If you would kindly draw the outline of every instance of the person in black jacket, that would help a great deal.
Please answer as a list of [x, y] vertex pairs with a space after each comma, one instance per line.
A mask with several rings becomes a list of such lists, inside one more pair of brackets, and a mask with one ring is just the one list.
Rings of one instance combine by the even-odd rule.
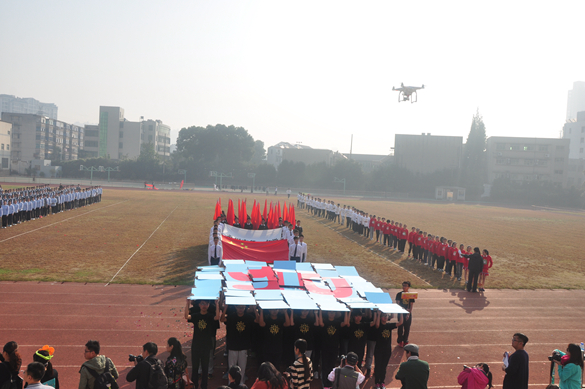
[[474, 248], [474, 253], [472, 254], [462, 255], [466, 258], [469, 258], [468, 269], [469, 269], [469, 273], [467, 287], [467, 291], [477, 292], [477, 288], [478, 278], [483, 268], [483, 259], [480, 253], [480, 249], [477, 247]]
[[136, 381], [136, 389], [148, 389], [148, 385], [152, 368], [153, 365], [159, 362], [157, 358], [155, 357], [158, 351], [158, 347], [154, 342], [149, 342], [143, 345], [143, 350], [142, 354], [143, 360], [139, 362], [135, 359], [134, 362], [135, 367], [127, 373], [126, 379], [128, 382], [132, 382]]

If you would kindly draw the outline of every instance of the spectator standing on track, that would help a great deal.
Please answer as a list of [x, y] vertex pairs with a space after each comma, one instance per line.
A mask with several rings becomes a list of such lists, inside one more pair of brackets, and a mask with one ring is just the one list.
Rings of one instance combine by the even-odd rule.
[[288, 385], [286, 380], [279, 371], [275, 368], [273, 364], [269, 362], [263, 362], [260, 366], [258, 372], [257, 378], [251, 389], [287, 389]]
[[483, 269], [483, 259], [480, 253], [480, 249], [477, 247], [474, 248], [474, 253], [470, 255], [464, 255], [464, 257], [469, 259], [468, 265], [469, 273], [467, 287], [467, 292], [477, 292], [477, 288], [478, 280], [479, 276]]
[[404, 347], [404, 351], [406, 352], [407, 361], [400, 364], [398, 371], [396, 374], [395, 379], [402, 381], [402, 389], [427, 389], [427, 385], [430, 371], [428, 363], [419, 359], [419, 349], [417, 345], [413, 344], [409, 344]]
[[[528, 341], [528, 337], [521, 333], [514, 333], [512, 341], [512, 347], [516, 350], [508, 356], [508, 362], [507, 367], [505, 363], [502, 366], [502, 370], [506, 372], [503, 382], [503, 389], [528, 389], [529, 371], [529, 357], [524, 349], [526, 344]], [[505, 358], [508, 354], [507, 352], [504, 354]]]
[[564, 358], [565, 355], [569, 356], [567, 362], [556, 360], [558, 359], [553, 359], [553, 363], [557, 364], [560, 381], [559, 383], [560, 389], [580, 389], [582, 386], [583, 358], [583, 354], [579, 345], [575, 344], [569, 344], [567, 348], [567, 353], [557, 350]]
[[45, 368], [45, 372], [40, 382], [49, 386], [56, 389], [59, 389], [59, 385], [58, 374], [57, 370], [53, 369], [51, 361], [54, 355], [54, 348], [46, 345], [41, 348], [42, 349], [37, 350], [33, 356], [33, 361], [41, 363]]
[[482, 253], [483, 263], [483, 267], [479, 282], [479, 291], [485, 291], [484, 287], [485, 285], [486, 277], [489, 276], [489, 270], [493, 265], [493, 261], [490, 255], [488, 250], [484, 249]]
[[[152, 381], [157, 382], [157, 378], [161, 377], [159, 373], [157, 377], [156, 369], [158, 364], [158, 372], [164, 372], [164, 366], [161, 361], [156, 358], [156, 354], [158, 353], [158, 346], [152, 342], [148, 342], [143, 345], [142, 357], [144, 358], [140, 361], [133, 359], [134, 367], [127, 374], [126, 379], [128, 382], [132, 382], [136, 381], [136, 389], [149, 389], [152, 385]], [[168, 384], [166, 376], [162, 375], [164, 382]]]
[[183, 375], [186, 371], [187, 367], [187, 358], [183, 353], [181, 343], [174, 337], [168, 338], [166, 350], [169, 354], [164, 367], [164, 371], [167, 378], [168, 385], [168, 389], [184, 389], [184, 383], [182, 379]]
[[45, 373], [45, 368], [43, 364], [39, 362], [33, 362], [28, 365], [26, 370], [24, 374], [25, 378], [25, 382], [27, 383], [27, 388], [34, 389], [52, 389], [53, 387], [45, 385], [40, 382], [42, 378]]
[[289, 366], [285, 374], [290, 378], [290, 389], [310, 389], [310, 382], [312, 381], [313, 373], [312, 365], [311, 361], [305, 354], [307, 350], [307, 342], [303, 339], [296, 339], [294, 346], [295, 360], [292, 366]]
[[403, 299], [402, 296], [403, 293], [408, 293], [411, 285], [410, 281], [404, 281], [402, 284], [402, 292], [397, 293], [395, 301], [399, 305], [403, 308], [410, 312], [407, 314], [402, 314], [401, 313], [402, 317], [399, 321], [403, 324], [398, 326], [397, 335], [398, 333], [397, 343], [399, 347], [403, 347], [408, 344], [408, 340], [411, 326], [412, 322], [412, 314], [413, 304], [415, 303], [415, 299]]
[[487, 385], [489, 389], [493, 388], [492, 381], [492, 375], [487, 364], [483, 363], [478, 363], [475, 367], [471, 368], [465, 365], [463, 371], [459, 374], [458, 379], [458, 383], [463, 387], [460, 389], [485, 389]]
[[5, 344], [3, 348], [2, 356], [4, 360], [0, 365], [0, 388], [4, 388], [6, 384], [12, 382], [14, 386], [8, 386], [9, 389], [16, 388], [21, 388], [23, 384], [23, 379], [18, 375], [22, 364], [22, 359], [18, 350], [18, 346], [16, 342], [12, 341]]
[[[110, 359], [103, 355], [100, 355], [100, 345], [98, 341], [90, 340], [85, 344], [84, 356], [86, 360], [82, 365], [80, 371], [80, 380], [78, 388], [81, 389], [94, 389], [95, 377], [105, 372], [107, 369], [114, 379], [118, 379], [119, 375], [114, 363]], [[96, 374], [95, 376], [92, 372]]]

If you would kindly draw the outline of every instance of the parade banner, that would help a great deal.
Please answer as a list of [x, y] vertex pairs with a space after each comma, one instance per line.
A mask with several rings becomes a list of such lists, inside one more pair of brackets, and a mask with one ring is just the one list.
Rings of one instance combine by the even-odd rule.
[[[272, 263], [276, 260], [288, 260], [289, 249], [287, 241], [279, 238], [279, 240], [263, 240], [257, 241], [236, 239], [226, 235], [224, 226], [224, 235], [222, 239], [223, 255], [223, 260], [236, 259], [241, 259], [251, 261], [262, 261], [268, 263]], [[280, 230], [267, 230], [261, 231], [245, 230], [234, 228], [238, 230], [254, 234], [260, 233], [260, 234], [272, 231], [278, 231], [280, 234]]]
[[[224, 223], [222, 233], [223, 237], [228, 237], [244, 241], [265, 242], [269, 241], [282, 240], [282, 228], [265, 230], [249, 230], [231, 226]], [[282, 241], [286, 242], [285, 240]]]

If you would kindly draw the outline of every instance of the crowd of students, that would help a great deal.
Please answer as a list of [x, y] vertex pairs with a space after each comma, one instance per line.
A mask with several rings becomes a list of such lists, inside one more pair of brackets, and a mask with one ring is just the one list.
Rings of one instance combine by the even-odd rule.
[[8, 228], [26, 222], [49, 216], [57, 213], [71, 210], [101, 201], [102, 187], [96, 186], [82, 188], [78, 185], [52, 187], [48, 185], [41, 185], [37, 186], [3, 190], [0, 185], [0, 214], [2, 221], [2, 228]]
[[[200, 377], [199, 368], [205, 373], [213, 362], [211, 352], [214, 348], [216, 333], [222, 322], [226, 327], [226, 350], [229, 367], [239, 366], [243, 376], [240, 383], [244, 384], [247, 379], [245, 375], [250, 351], [254, 354], [259, 365], [267, 364], [264, 369], [281, 371], [289, 375], [294, 386], [304, 389], [313, 378], [322, 380], [324, 388], [330, 388], [332, 384], [330, 374], [339, 364], [339, 357], [353, 351], [357, 357], [356, 365], [359, 370], [364, 369], [364, 377], [370, 377], [374, 361], [376, 366], [374, 373], [376, 387], [383, 388], [386, 377], [386, 370], [392, 351], [392, 331], [403, 325], [403, 315], [398, 315], [397, 321], [392, 321], [393, 315], [374, 310], [355, 309], [350, 312], [315, 311], [303, 310], [263, 310], [256, 306], [229, 306], [218, 300], [213, 302], [202, 300], [194, 301], [187, 299], [185, 313], [186, 320], [194, 325], [192, 353], [192, 382], [197, 383], [201, 378], [201, 389], [207, 389], [208, 376], [204, 374]], [[228, 378], [227, 372], [224, 378]]]
[[[413, 227], [408, 228], [406, 224], [383, 217], [377, 216], [349, 206], [337, 204], [330, 200], [322, 199], [301, 193], [297, 197], [297, 208], [305, 209], [315, 217], [321, 217], [347, 227], [357, 234], [399, 253], [406, 253], [408, 257], [439, 272], [443, 272], [457, 281], [463, 280], [467, 286], [470, 280], [469, 259], [475, 252], [470, 245], [466, 246], [450, 239], [429, 233], [419, 228]], [[478, 283], [479, 291], [485, 291], [486, 280], [489, 275], [489, 269], [494, 265], [488, 250], [484, 249], [481, 253], [483, 265], [478, 274]]]

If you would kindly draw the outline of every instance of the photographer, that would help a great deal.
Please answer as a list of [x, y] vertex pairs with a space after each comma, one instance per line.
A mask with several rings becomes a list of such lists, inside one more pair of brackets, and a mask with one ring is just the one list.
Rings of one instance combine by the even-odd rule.
[[[136, 381], [136, 389], [148, 389], [150, 379], [155, 380], [158, 378], [150, 375], [156, 374], [156, 367], [152, 368], [157, 364], [162, 372], [164, 368], [161, 362], [155, 357], [158, 351], [158, 347], [154, 342], [149, 342], [143, 345], [143, 350], [142, 354], [138, 356], [130, 355], [129, 357], [129, 361], [134, 363], [135, 367], [130, 370], [125, 379], [130, 382]], [[166, 384], [166, 376], [164, 380]]]
[[352, 389], [354, 388], [359, 389], [359, 385], [365, 381], [365, 377], [357, 365], [358, 359], [357, 353], [349, 352], [345, 358], [342, 357], [340, 366], [332, 370], [327, 377], [333, 384], [332, 389]]
[[560, 380], [559, 385], [561, 389], [580, 389], [582, 384], [583, 359], [583, 355], [579, 345], [575, 344], [569, 344], [567, 348], [567, 354], [564, 353], [559, 350], [555, 350], [552, 357], [548, 357], [557, 365]]
[[487, 364], [483, 363], [478, 363], [475, 367], [471, 368], [465, 365], [463, 371], [459, 374], [458, 379], [458, 383], [463, 387], [460, 389], [485, 389], [488, 384], [489, 389], [493, 388], [492, 381], [492, 375]]

